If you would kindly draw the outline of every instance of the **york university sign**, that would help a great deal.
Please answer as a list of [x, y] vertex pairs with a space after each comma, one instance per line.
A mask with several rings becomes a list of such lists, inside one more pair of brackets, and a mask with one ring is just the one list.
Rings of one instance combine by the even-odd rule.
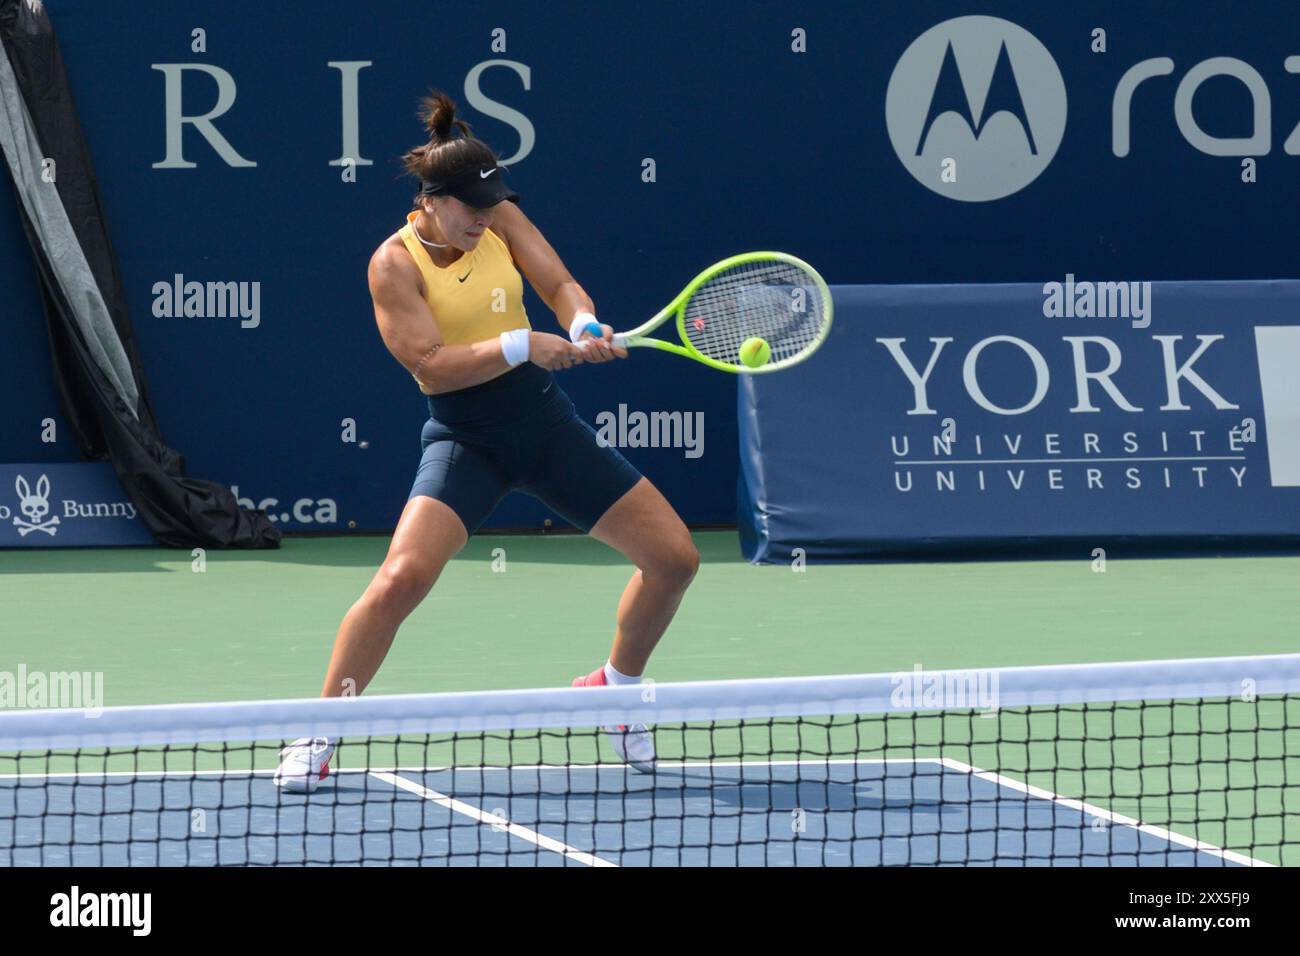
[[1171, 490], [1177, 485], [1191, 490], [1217, 486], [1226, 491], [1243, 491], [1251, 481], [1266, 481], [1262, 467], [1256, 476], [1250, 453], [1261, 428], [1236, 395], [1246, 384], [1222, 372], [1209, 372], [1215, 346], [1223, 347], [1225, 333], [1159, 334], [1122, 341], [1106, 335], [1033, 336], [997, 333], [960, 341], [957, 336], [877, 337], [874, 341], [887, 352], [895, 374], [884, 376], [897, 424], [890, 431], [887, 452], [893, 464], [892, 492], [903, 494], [1048, 491]]

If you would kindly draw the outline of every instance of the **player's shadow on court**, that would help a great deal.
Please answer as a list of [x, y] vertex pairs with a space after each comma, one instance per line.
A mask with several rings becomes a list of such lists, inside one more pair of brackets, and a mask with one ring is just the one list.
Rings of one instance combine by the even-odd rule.
[[[628, 817], [651, 816], [650, 810], [686, 804], [687, 808], [707, 805], [745, 813], [766, 812], [786, 813], [798, 810], [822, 813], [899, 810], [914, 814], [938, 814], [943, 807], [954, 805], [930, 793], [918, 792], [885, 796], [882, 779], [865, 779], [853, 781], [752, 781], [720, 780], [707, 775], [689, 773], [672, 775], [672, 783], [625, 789], [606, 784], [595, 794], [588, 790], [576, 790], [572, 793], [558, 792], [555, 780], [543, 787], [525, 786], [508, 795], [502, 792], [493, 795], [499, 801], [512, 797], [542, 810], [553, 804], [557, 812], [573, 801], [589, 807], [594, 800], [616, 800], [629, 810]], [[423, 796], [373, 783], [365, 774], [343, 773], [334, 778], [330, 790], [302, 800], [332, 803], [345, 794], [347, 803], [365, 800], [419, 802]], [[414, 771], [402, 775], [437, 790], [446, 788], [447, 779], [442, 772], [425, 777]], [[473, 787], [466, 789], [447, 788], [452, 796], [475, 806], [484, 802], [483, 791]], [[473, 774], [466, 774], [466, 780], [476, 779]]]
[[745, 812], [767, 811], [788, 813], [796, 811], [836, 813], [844, 812], [905, 810], [911, 813], [938, 813], [945, 803], [933, 795], [921, 793], [884, 795], [884, 780], [830, 781], [720, 781], [706, 776], [687, 773], [682, 776], [683, 785], [629, 794], [627, 800], [633, 804], [642, 793], [653, 794], [655, 800], [703, 801]]

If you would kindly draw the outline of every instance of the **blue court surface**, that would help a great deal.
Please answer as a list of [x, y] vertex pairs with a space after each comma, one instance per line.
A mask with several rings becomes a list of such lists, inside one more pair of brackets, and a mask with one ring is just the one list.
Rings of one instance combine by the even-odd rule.
[[621, 765], [340, 771], [309, 796], [281, 792], [268, 773], [78, 774], [0, 778], [0, 865], [597, 865], [1098, 865], [1219, 866], [1251, 863], [1250, 859], [1135, 821], [949, 760], [662, 763], [656, 775], [641, 775]]

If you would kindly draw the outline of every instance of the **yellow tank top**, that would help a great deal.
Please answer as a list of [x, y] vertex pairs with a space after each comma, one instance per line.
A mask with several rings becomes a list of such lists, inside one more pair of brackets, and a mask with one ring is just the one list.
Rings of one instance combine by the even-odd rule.
[[493, 338], [505, 331], [531, 328], [524, 308], [522, 279], [503, 240], [488, 228], [473, 251], [465, 254], [445, 268], [435, 265], [420, 239], [415, 234], [413, 224], [419, 213], [411, 210], [399, 235], [418, 267], [424, 282], [425, 300], [431, 309], [445, 344], [468, 344]]

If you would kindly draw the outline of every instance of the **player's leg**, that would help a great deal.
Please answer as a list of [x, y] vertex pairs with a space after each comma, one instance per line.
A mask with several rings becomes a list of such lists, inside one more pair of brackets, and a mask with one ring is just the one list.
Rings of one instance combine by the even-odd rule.
[[[460, 518], [447, 504], [429, 497], [412, 496], [403, 512], [383, 564], [360, 599], [347, 612], [337, 634], [322, 691], [322, 697], [358, 694], [368, 685], [381, 664], [402, 621], [429, 591], [445, 563], [463, 546], [468, 536]], [[299, 738], [284, 748], [272, 780], [276, 786], [292, 792], [311, 793], [327, 778], [337, 739], [326, 736]]]
[[[537, 465], [520, 489], [540, 498], [574, 525], [626, 555], [637, 567], [620, 600], [613, 646], [608, 664], [574, 680], [574, 686], [639, 683], [649, 656], [667, 628], [699, 566], [699, 556], [686, 528], [661, 493], [616, 449], [600, 443], [594, 430], [577, 416], [567, 396], [560, 396], [544, 427], [537, 427], [527, 448]], [[617, 756], [638, 770], [652, 772], [655, 766], [654, 735], [644, 723], [604, 727]]]
[[349, 610], [338, 631], [321, 696], [360, 694], [372, 679], [392, 643], [400, 625], [427, 595], [448, 561], [459, 551], [508, 490], [509, 481], [494, 458], [494, 446], [487, 442], [470, 444], [452, 430], [430, 419], [422, 432], [423, 453], [408, 501], [393, 536], [387, 556], [364, 593]]
[[594, 430], [577, 416], [567, 395], [556, 399], [556, 413], [533, 437], [538, 464], [523, 490], [539, 498], [573, 524], [623, 554], [637, 567], [620, 599], [610, 665], [621, 675], [634, 678], [642, 675], [649, 657], [667, 628], [699, 567], [699, 555], [687, 528], [662, 494], [615, 448], [601, 444]]
[[374, 676], [392, 644], [399, 627], [429, 592], [447, 562], [464, 547], [469, 535], [461, 519], [447, 503], [424, 495], [410, 497], [396, 528], [386, 558], [362, 596], [352, 605], [339, 627], [321, 696], [355, 695], [361, 693]]
[[652, 652], [669, 625], [698, 569], [700, 557], [687, 528], [670, 504], [649, 480], [644, 477], [605, 512], [590, 530], [590, 535], [624, 554], [636, 567], [622, 595], [618, 606], [616, 629], [610, 656], [610, 665], [623, 674], [634, 676], [641, 675]]
[[[433, 423], [427, 423], [424, 435], [424, 452], [413, 489], [398, 524], [386, 558], [364, 593], [346, 614], [338, 632], [322, 690], [323, 697], [358, 694], [368, 686], [390, 648], [400, 625], [429, 592], [445, 565], [462, 547], [508, 489], [508, 483], [488, 454], [449, 437]], [[327, 776], [336, 741], [323, 736], [297, 739], [281, 752], [281, 762], [273, 778], [276, 785], [295, 792], [312, 792]]]
[[[614, 639], [607, 664], [587, 675], [574, 680], [575, 686], [639, 683], [650, 656], [672, 620], [699, 566], [699, 555], [683, 523], [661, 493], [644, 477], [606, 509], [589, 531], [591, 536], [620, 551], [637, 566], [619, 601]], [[654, 772], [656, 755], [653, 732], [644, 722], [627, 725], [618, 724], [604, 728], [617, 755], [638, 771]]]

